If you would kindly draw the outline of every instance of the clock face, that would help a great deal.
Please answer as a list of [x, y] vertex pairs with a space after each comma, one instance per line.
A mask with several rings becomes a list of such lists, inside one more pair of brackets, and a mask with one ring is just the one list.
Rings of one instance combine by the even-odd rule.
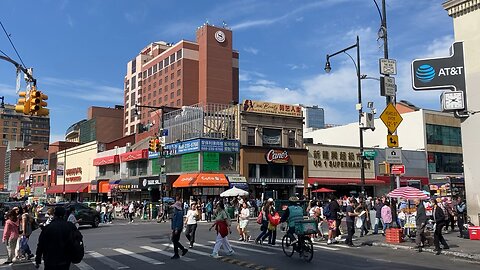
[[225, 33], [219, 30], [219, 32], [218, 30], [215, 34], [215, 38], [218, 42], [223, 43], [225, 40]]
[[465, 108], [464, 103], [463, 92], [459, 91], [455, 91], [451, 92], [445, 92], [443, 95], [443, 104], [444, 110], [461, 110]]

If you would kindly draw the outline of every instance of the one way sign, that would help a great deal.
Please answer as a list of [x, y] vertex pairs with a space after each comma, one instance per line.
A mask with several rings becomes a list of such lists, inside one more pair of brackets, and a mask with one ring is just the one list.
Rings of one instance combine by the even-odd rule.
[[390, 164], [402, 164], [402, 153], [401, 148], [386, 148], [385, 151], [385, 161]]

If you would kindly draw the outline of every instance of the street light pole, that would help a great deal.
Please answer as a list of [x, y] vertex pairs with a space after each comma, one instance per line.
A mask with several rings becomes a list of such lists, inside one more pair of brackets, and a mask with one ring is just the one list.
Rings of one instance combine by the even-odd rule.
[[[365, 192], [365, 168], [363, 150], [364, 152], [363, 133], [363, 129], [360, 125], [362, 118], [363, 113], [362, 104], [362, 99], [361, 92], [362, 94], [361, 85], [361, 78], [362, 80], [361, 71], [360, 52], [360, 48], [359, 35], [356, 38], [356, 44], [339, 51], [332, 54], [327, 54], [326, 59], [325, 71], [328, 73], [331, 71], [331, 65], [329, 61], [330, 58], [341, 53], [346, 53], [352, 60], [356, 68], [357, 78], [358, 102], [357, 106], [358, 112], [359, 134], [360, 158], [360, 172], [361, 186], [361, 190], [362, 196]], [[357, 58], [356, 63], [353, 59], [347, 52], [348, 50], [356, 48]]]

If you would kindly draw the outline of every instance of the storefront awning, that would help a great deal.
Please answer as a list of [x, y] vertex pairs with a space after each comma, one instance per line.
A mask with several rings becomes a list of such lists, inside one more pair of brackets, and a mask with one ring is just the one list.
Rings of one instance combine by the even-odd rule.
[[[71, 184], [65, 185], [65, 193], [80, 193], [87, 192], [89, 184], [87, 183], [83, 183], [79, 184]], [[56, 185], [51, 187], [47, 190], [47, 194], [56, 194], [63, 193], [64, 191], [64, 186], [62, 185]]]
[[[313, 177], [309, 177], [308, 179], [308, 183], [312, 186], [314, 186], [316, 182], [319, 185], [360, 185], [361, 183], [361, 179], [359, 178], [333, 178]], [[385, 181], [374, 179], [365, 179], [365, 185], [386, 185]]]
[[148, 149], [141, 149], [143, 150], [138, 150], [125, 153], [121, 154], [120, 157], [120, 161], [123, 162], [131, 161], [136, 160], [144, 159], [148, 159]]
[[120, 160], [119, 155], [111, 155], [113, 156], [100, 157], [93, 160], [93, 165], [95, 166], [99, 166], [111, 164], [116, 164], [120, 163]]
[[201, 174], [186, 174], [180, 175], [178, 179], [172, 184], [174, 188], [197, 187], [228, 187], [229, 183], [227, 179], [224, 174], [212, 174], [205, 173]]

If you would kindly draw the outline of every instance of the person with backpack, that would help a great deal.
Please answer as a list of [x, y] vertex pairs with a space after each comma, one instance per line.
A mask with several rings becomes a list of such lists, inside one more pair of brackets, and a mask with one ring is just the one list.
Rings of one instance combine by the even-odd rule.
[[[39, 237], [36, 251], [35, 266], [38, 269], [43, 258], [45, 270], [68, 270], [73, 261], [79, 263], [83, 257], [84, 253], [83, 246], [83, 242], [81, 239], [81, 234], [72, 222], [67, 222], [64, 217], [66, 212], [65, 207], [57, 206], [54, 211], [54, 218], [52, 222], [42, 230]], [[81, 241], [79, 242], [79, 237]]]

